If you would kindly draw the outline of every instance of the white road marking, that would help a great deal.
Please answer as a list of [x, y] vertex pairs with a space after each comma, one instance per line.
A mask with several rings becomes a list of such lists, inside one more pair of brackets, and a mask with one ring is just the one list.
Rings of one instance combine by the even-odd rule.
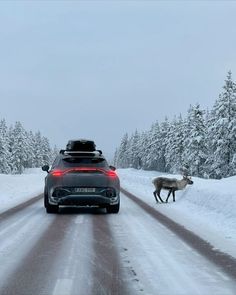
[[73, 284], [73, 280], [69, 279], [58, 279], [57, 281], [54, 289], [52, 295], [60, 295], [71, 294]]

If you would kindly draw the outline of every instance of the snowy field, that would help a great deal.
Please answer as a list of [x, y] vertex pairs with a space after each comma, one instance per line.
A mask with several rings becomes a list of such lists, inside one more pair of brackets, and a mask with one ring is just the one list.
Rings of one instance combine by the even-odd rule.
[[47, 174], [40, 169], [42, 168], [36, 168], [34, 169], [26, 169], [24, 174], [18, 175], [10, 175], [0, 174], [0, 213], [25, 201], [29, 199], [42, 193], [44, 186], [44, 179]]
[[[236, 194], [234, 191], [236, 180], [236, 176], [220, 180], [208, 180], [197, 178], [193, 178], [194, 184], [181, 191], [176, 191], [176, 203], [172, 202], [171, 196], [168, 204], [156, 204], [153, 194], [154, 187], [151, 181], [156, 176], [164, 175], [154, 171], [147, 171], [131, 169], [117, 169], [121, 182], [121, 186], [146, 202], [153, 207], [187, 228], [193, 231], [219, 249], [228, 253], [236, 258]], [[43, 192], [45, 172], [40, 169], [28, 169], [21, 175], [4, 175], [0, 174], [0, 197], [1, 201], [0, 206], [0, 213], [27, 200]], [[171, 177], [181, 178], [181, 175], [165, 175]], [[165, 200], [166, 191], [162, 191], [161, 194]]]
[[[147, 203], [161, 212], [184, 226], [188, 229], [193, 231], [204, 239], [208, 241], [215, 247], [236, 257], [236, 194], [235, 190], [236, 176], [218, 180], [209, 180], [192, 177], [194, 184], [186, 187], [185, 190], [176, 192], [176, 203], [172, 202], [172, 195], [169, 199], [169, 203], [156, 203], [153, 195], [154, 187], [152, 183], [152, 178], [159, 176], [164, 176], [173, 178], [182, 179], [181, 175], [162, 174], [154, 171], [147, 171], [131, 169], [118, 169], [118, 173], [120, 178], [122, 187], [133, 193]], [[168, 192], [163, 190], [161, 193], [164, 199]]]

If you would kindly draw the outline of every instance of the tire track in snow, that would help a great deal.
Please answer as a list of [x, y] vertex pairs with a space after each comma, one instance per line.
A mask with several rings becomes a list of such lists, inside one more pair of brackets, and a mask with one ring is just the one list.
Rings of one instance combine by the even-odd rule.
[[[66, 232], [71, 222], [70, 218], [63, 218], [63, 216], [57, 216], [59, 217], [54, 219], [47, 229], [32, 247], [22, 261], [11, 274], [6, 281], [2, 284], [0, 292], [1, 295], [7, 295], [18, 294], [16, 295], [50, 294], [49, 290], [53, 289], [56, 279], [54, 276], [57, 274], [52, 273], [55, 262], [60, 252], [60, 248], [63, 243]], [[25, 239], [27, 239], [26, 235]]]
[[231, 256], [216, 249], [211, 244], [184, 227], [161, 213], [133, 194], [129, 192], [122, 188], [121, 187], [121, 192], [138, 205], [145, 211], [162, 224], [178, 236], [193, 249], [194, 249], [199, 253], [205, 257], [210, 261], [222, 269], [226, 273], [230, 276], [235, 280], [236, 278], [236, 259]]
[[8, 218], [14, 214], [15, 214], [29, 206], [35, 203], [41, 199], [43, 198], [43, 194], [41, 194], [39, 195], [34, 197], [9, 209], [1, 213], [0, 214], [0, 222], [5, 219]]
[[95, 215], [93, 218], [93, 238], [94, 248], [93, 271], [93, 282], [92, 295], [124, 295], [131, 294], [126, 285], [127, 283], [124, 277], [124, 273], [121, 267], [121, 258], [118, 252], [116, 244], [110, 226], [109, 221], [109, 217], [112, 218], [118, 215], [112, 215], [103, 214], [99, 215]]

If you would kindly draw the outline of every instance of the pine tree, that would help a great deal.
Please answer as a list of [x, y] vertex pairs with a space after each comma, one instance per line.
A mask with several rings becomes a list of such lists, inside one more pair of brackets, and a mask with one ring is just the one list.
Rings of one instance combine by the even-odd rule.
[[175, 173], [181, 170], [186, 170], [193, 175], [203, 177], [219, 178], [234, 175], [236, 174], [236, 86], [232, 79], [232, 73], [229, 71], [222, 91], [215, 103], [212, 110], [203, 111], [198, 104], [189, 108], [187, 118], [183, 119], [181, 116], [169, 123], [167, 119], [161, 123], [153, 123], [149, 131], [141, 134], [136, 131], [129, 140], [127, 133], [124, 137], [119, 148], [116, 152], [116, 160], [120, 167], [124, 168], [130, 165], [135, 168], [140, 167], [144, 169], [151, 169], [165, 172], [169, 172]]
[[34, 149], [33, 147], [34, 153], [34, 167], [40, 167], [44, 164], [43, 163], [44, 158], [43, 160], [42, 142], [42, 137], [40, 131], [36, 132], [36, 133], [34, 137]]
[[58, 150], [55, 146], [53, 151], [51, 150], [49, 142], [47, 138], [41, 136], [40, 131], [34, 135], [31, 130], [29, 133], [25, 130], [20, 122], [15, 123], [14, 127], [10, 126], [8, 129], [4, 119], [0, 121], [0, 173], [11, 173], [15, 174], [23, 172], [24, 168], [39, 167], [44, 164], [51, 164], [54, 159], [58, 153]]
[[116, 148], [114, 155], [114, 157], [112, 163], [116, 168], [118, 165], [118, 148]]
[[160, 147], [160, 139], [159, 141], [160, 133], [160, 126], [157, 120], [154, 124], [152, 124], [151, 128], [147, 135], [147, 143], [145, 148], [146, 152], [146, 169], [151, 170], [158, 170], [158, 167], [159, 155], [158, 151]]
[[190, 109], [188, 111], [187, 123], [188, 129], [188, 135], [185, 139], [184, 146], [185, 148], [184, 153], [185, 165], [189, 166], [189, 171], [191, 175], [200, 176], [200, 177], [204, 175], [205, 164], [207, 157], [206, 134], [206, 127], [204, 117], [204, 111], [200, 109], [200, 105], [196, 103], [196, 106], [190, 106]]
[[14, 128], [10, 128], [10, 148], [11, 156], [10, 154], [11, 164], [11, 172], [19, 174], [23, 172], [24, 168], [24, 164], [25, 164], [27, 160], [26, 143], [26, 133], [20, 122], [16, 121]]
[[26, 168], [30, 168], [34, 167], [34, 135], [32, 131], [28, 132], [26, 132], [26, 144], [25, 148], [27, 156], [26, 163], [25, 161], [24, 167]]
[[127, 147], [126, 155], [128, 159], [129, 167], [135, 168], [137, 169], [140, 165], [140, 158], [138, 148], [139, 139], [139, 135], [137, 131], [137, 129], [134, 134], [132, 134], [129, 140], [129, 144], [128, 142]]
[[117, 163], [117, 167], [122, 168], [127, 168], [128, 166], [128, 159], [127, 154], [128, 144], [129, 138], [128, 140], [128, 135], [126, 132], [121, 141], [121, 142], [120, 146], [118, 150]]
[[42, 161], [41, 165], [48, 164], [51, 162], [51, 150], [50, 146], [49, 141], [46, 137], [42, 137], [41, 144]]
[[138, 169], [147, 169], [147, 163], [148, 149], [147, 147], [149, 143], [148, 138], [148, 132], [142, 132], [140, 135], [139, 141], [138, 144]]
[[170, 124], [167, 117], [166, 116], [164, 123], [163, 121], [160, 125], [160, 135], [158, 141], [159, 141], [158, 156], [158, 171], [164, 172], [168, 172], [168, 168], [166, 162], [166, 150], [168, 145], [170, 126]]
[[2, 173], [6, 174], [10, 173], [11, 169], [9, 162], [10, 158], [9, 145], [9, 141], [8, 132], [5, 120], [4, 119], [0, 121], [0, 173]]
[[54, 161], [59, 152], [58, 148], [55, 146], [54, 147], [51, 151], [51, 154], [49, 163], [46, 164], [52, 164]]
[[169, 127], [168, 140], [166, 147], [166, 150], [165, 155], [166, 161], [167, 171], [173, 173], [178, 173], [180, 172], [183, 165], [182, 157], [184, 148], [183, 143], [184, 145], [184, 139], [183, 122], [181, 114], [178, 119], [176, 117], [172, 122]]
[[211, 155], [211, 162], [210, 177], [214, 177], [218, 178], [230, 176], [235, 173], [234, 162], [234, 156], [236, 152], [236, 89], [235, 84], [232, 80], [232, 75], [229, 71], [223, 87], [223, 92], [220, 94], [213, 107], [209, 121], [209, 135]]

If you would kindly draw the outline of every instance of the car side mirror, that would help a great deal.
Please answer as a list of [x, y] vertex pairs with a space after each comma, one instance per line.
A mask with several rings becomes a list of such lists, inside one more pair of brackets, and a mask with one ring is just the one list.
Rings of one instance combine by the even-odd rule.
[[110, 165], [109, 168], [114, 171], [116, 170], [116, 167]]
[[42, 170], [47, 172], [48, 174], [49, 170], [49, 165], [44, 165], [43, 167], [42, 165]]

